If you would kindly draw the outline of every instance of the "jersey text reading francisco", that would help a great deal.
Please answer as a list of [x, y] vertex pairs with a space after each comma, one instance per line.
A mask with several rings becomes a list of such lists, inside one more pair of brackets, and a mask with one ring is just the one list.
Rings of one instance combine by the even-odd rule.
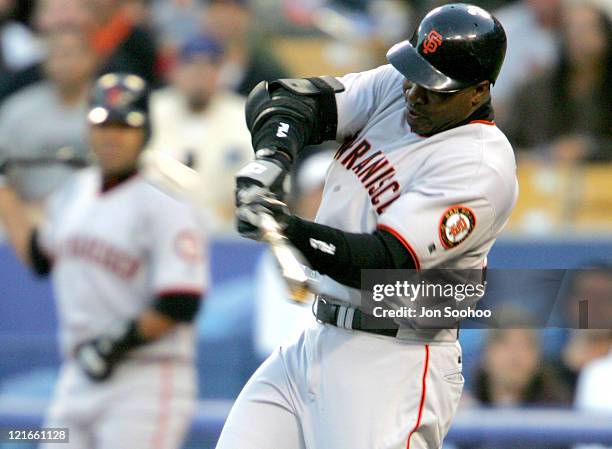
[[366, 189], [372, 203], [378, 215], [383, 213], [394, 201], [400, 197], [400, 184], [395, 178], [396, 171], [382, 151], [375, 151], [366, 157], [364, 157], [372, 148], [370, 142], [364, 138], [355, 144], [355, 139], [347, 140], [340, 146], [335, 155], [334, 159], [338, 160], [347, 170], [351, 170], [357, 177]]

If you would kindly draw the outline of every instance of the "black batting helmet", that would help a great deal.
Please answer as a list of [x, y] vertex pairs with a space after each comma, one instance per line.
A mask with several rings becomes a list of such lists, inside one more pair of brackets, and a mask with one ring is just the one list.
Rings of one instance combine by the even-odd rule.
[[487, 80], [494, 84], [500, 71], [506, 51], [506, 34], [500, 22], [488, 12], [477, 6], [461, 3], [455, 3], [439, 7], [429, 12], [420, 23], [411, 40], [401, 42], [393, 46], [387, 53], [387, 60], [407, 79], [430, 90], [441, 92], [455, 92], [479, 82]]
[[121, 73], [109, 73], [100, 77], [96, 82], [91, 95], [90, 106], [87, 118], [90, 124], [99, 125], [110, 123], [126, 125], [135, 128], [144, 128], [148, 130], [149, 125], [148, 108], [148, 91], [146, 82], [137, 75]]

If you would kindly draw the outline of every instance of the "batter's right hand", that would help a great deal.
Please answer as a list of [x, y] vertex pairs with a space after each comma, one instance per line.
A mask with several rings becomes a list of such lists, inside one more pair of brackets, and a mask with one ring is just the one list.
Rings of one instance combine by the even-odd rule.
[[286, 227], [290, 216], [290, 212], [287, 206], [282, 202], [269, 193], [265, 194], [257, 193], [249, 196], [248, 201], [236, 210], [237, 224], [238, 231], [241, 236], [257, 240], [261, 239], [262, 234], [261, 225], [261, 218], [262, 214], [267, 214], [272, 216], [283, 231]]

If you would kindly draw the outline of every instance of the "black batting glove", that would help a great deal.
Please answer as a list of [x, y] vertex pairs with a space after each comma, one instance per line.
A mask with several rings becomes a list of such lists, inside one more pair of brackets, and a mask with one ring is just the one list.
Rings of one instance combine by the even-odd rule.
[[265, 214], [272, 216], [279, 226], [281, 231], [285, 229], [291, 216], [290, 212], [286, 204], [279, 200], [269, 193], [265, 194], [257, 193], [253, 191], [253, 194], [245, 196], [245, 203], [238, 207], [236, 212], [238, 232], [244, 237], [256, 240], [260, 240], [263, 234], [262, 223], [261, 217]]
[[106, 336], [101, 336], [84, 342], [78, 345], [74, 351], [75, 358], [78, 364], [89, 378], [94, 381], [99, 382], [106, 380], [111, 376], [117, 363], [120, 362], [128, 351], [141, 345], [149, 341], [139, 333], [137, 323], [134, 321], [129, 323], [124, 332], [116, 337]]
[[90, 379], [98, 382], [106, 380], [110, 377], [119, 358], [115, 353], [113, 345], [114, 343], [110, 337], [100, 337], [80, 344], [75, 350], [75, 357], [79, 365]]

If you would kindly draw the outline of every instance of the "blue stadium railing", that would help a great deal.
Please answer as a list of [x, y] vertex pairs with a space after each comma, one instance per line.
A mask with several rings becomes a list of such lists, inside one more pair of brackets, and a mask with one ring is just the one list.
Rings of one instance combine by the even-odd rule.
[[[506, 447], [531, 445], [540, 448], [558, 446], [570, 446], [576, 444], [598, 444], [612, 446], [612, 414], [587, 413], [570, 410], [542, 409], [502, 409], [474, 408], [459, 411], [446, 439], [446, 443], [466, 447], [494, 447], [498, 445]], [[231, 401], [201, 401], [184, 449], [196, 448], [203, 449], [213, 448], [221, 431], [223, 424], [231, 406]], [[30, 428], [40, 426], [43, 418], [44, 406], [41, 402], [27, 405], [22, 402], [20, 407], [14, 407], [0, 397], [0, 429]], [[21, 444], [20, 449], [28, 449]]]

